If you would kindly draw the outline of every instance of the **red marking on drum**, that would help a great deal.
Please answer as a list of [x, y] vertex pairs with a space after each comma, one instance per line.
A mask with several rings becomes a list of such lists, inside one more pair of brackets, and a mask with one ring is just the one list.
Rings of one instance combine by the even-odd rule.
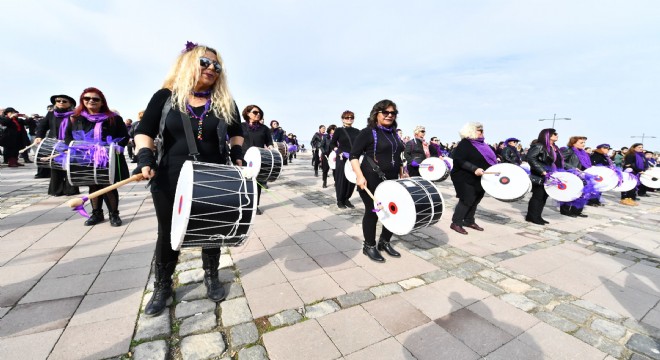
[[388, 208], [391, 214], [395, 215], [398, 211], [398, 208], [396, 204], [392, 202], [390, 202], [388, 206]]
[[183, 204], [183, 196], [181, 195], [180, 197], [178, 209], [178, 213], [180, 216], [182, 208]]
[[567, 188], [566, 184], [562, 183], [559, 183], [557, 186], [558, 189], [562, 190], [566, 190]]
[[428, 167], [428, 171], [431, 172], [435, 171], [434, 170], [434, 166], [432, 165], [431, 165]]
[[597, 182], [602, 182], [603, 180], [604, 179], [600, 176], [595, 176], [594, 180]]
[[249, 160], [248, 167], [253, 167], [253, 163], [254, 162], [250, 161]]
[[504, 185], [506, 185], [510, 183], [510, 178], [505, 176], [506, 177], [501, 177], [499, 180], [500, 183]]

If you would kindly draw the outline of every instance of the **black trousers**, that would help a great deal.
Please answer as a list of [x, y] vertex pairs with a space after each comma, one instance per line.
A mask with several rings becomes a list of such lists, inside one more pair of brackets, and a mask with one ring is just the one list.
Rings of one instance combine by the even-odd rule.
[[407, 165], [407, 170], [410, 177], [417, 176], [421, 176], [419, 171], [419, 167], [415, 167], [410, 165]]
[[[158, 234], [155, 252], [156, 262], [160, 264], [165, 264], [178, 261], [179, 251], [172, 250], [171, 243], [172, 212], [174, 201], [174, 191], [170, 192], [152, 192], [152, 197], [158, 223]], [[201, 253], [209, 255], [218, 255], [220, 252], [220, 248], [203, 248]]]
[[319, 158], [319, 148], [315, 148], [313, 151], [312, 158], [312, 164], [314, 168], [315, 172], [318, 172], [319, 167], [320, 163]]
[[534, 221], [540, 222], [542, 218], [542, 212], [547, 200], [548, 196], [543, 185], [532, 184], [532, 195], [528, 204], [527, 218]]
[[[364, 244], [367, 246], [376, 246], [376, 227], [378, 220], [378, 216], [371, 210], [374, 209], [374, 204], [372, 199], [365, 190], [358, 190], [358, 193], [364, 203], [365, 209], [362, 222], [362, 227], [364, 239]], [[377, 175], [376, 173], [370, 172], [364, 172], [364, 175], [367, 181], [367, 188], [374, 194], [376, 187], [383, 181]], [[385, 242], [389, 242], [393, 234], [393, 233], [383, 226], [380, 239]], [[394, 177], [388, 175], [388, 179], [397, 179], [395, 174]]]
[[463, 186], [464, 190], [464, 194], [460, 197], [453, 214], [451, 222], [460, 226], [467, 225], [475, 224], [475, 214], [478, 205], [485, 195], [485, 190], [479, 190], [472, 185], [464, 184]]
[[326, 156], [324, 155], [322, 155], [321, 164], [323, 183], [327, 182], [328, 173], [330, 168], [329, 167], [328, 160]]
[[346, 177], [344, 173], [344, 167], [348, 159], [341, 159], [338, 157], [336, 162], [335, 177], [335, 181], [336, 197], [338, 202], [343, 202], [349, 200], [353, 194], [356, 185], [350, 182]]

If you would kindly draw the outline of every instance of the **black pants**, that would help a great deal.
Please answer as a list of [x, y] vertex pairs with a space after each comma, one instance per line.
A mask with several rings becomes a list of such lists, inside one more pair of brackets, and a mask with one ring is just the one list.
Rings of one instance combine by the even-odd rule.
[[536, 222], [540, 222], [542, 218], [542, 212], [547, 200], [548, 196], [543, 185], [532, 184], [532, 195], [529, 202], [528, 207], [527, 218]]
[[[367, 246], [376, 246], [376, 226], [378, 221], [378, 217], [375, 212], [371, 211], [374, 209], [374, 204], [372, 198], [363, 190], [358, 190], [358, 193], [364, 203], [365, 209], [362, 222], [362, 227], [364, 239], [364, 244]], [[364, 175], [367, 181], [367, 188], [374, 194], [376, 187], [383, 181], [377, 175], [376, 173], [370, 172], [364, 172]], [[383, 226], [380, 239], [386, 242], [390, 241], [393, 233]], [[387, 179], [396, 179], [397, 175], [388, 174]]]
[[[178, 261], [179, 251], [172, 250], [171, 243], [172, 212], [175, 192], [171, 192], [153, 192], [152, 197], [156, 213], [158, 224], [158, 235], [155, 251], [156, 263], [165, 264]], [[203, 248], [202, 253], [209, 255], [218, 255], [220, 252], [220, 248]]]
[[320, 149], [316, 148], [313, 150], [312, 159], [312, 164], [314, 168], [315, 172], [318, 172], [319, 167], [320, 163], [319, 158], [319, 150]]
[[479, 190], [471, 185], [463, 184], [464, 192], [460, 198], [455, 208], [452, 218], [452, 223], [456, 224], [460, 226], [467, 225], [475, 224], [475, 214], [478, 205], [485, 195], [485, 190]]
[[407, 170], [410, 177], [417, 176], [421, 176], [419, 171], [419, 167], [415, 167], [410, 165], [407, 165]]
[[327, 181], [328, 173], [330, 168], [329, 167], [328, 160], [326, 156], [322, 154], [321, 165], [323, 182], [326, 183]]
[[346, 177], [344, 173], [344, 167], [348, 159], [340, 159], [338, 156], [336, 163], [335, 175], [335, 179], [336, 197], [338, 202], [343, 202], [349, 200], [353, 194], [356, 185], [350, 182]]

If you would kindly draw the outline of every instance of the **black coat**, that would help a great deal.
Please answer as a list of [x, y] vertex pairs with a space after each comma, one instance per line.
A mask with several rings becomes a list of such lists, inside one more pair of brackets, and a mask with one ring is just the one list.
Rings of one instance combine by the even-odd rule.
[[313, 136], [311, 141], [310, 144], [312, 148], [312, 149], [316, 149], [320, 147], [322, 141], [325, 136], [325, 134], [322, 134], [318, 132], [316, 132]]
[[521, 157], [518, 151], [515, 147], [507, 145], [507, 146], [502, 149], [501, 154], [501, 159], [503, 163], [509, 163], [517, 165], [521, 165], [522, 161]]
[[636, 158], [635, 151], [631, 151], [627, 154], [625, 155], [623, 165], [623, 169], [631, 168], [633, 171], [633, 173], [637, 174], [644, 171], [649, 168], [648, 167], [648, 163], [646, 159], [644, 159], [644, 168], [639, 168], [636, 163]]
[[[331, 140], [330, 145], [330, 149], [338, 148], [338, 153], [340, 154], [345, 152], [350, 154], [351, 148], [355, 142], [355, 140], [360, 132], [360, 130], [352, 127], [347, 128], [345, 127], [341, 127], [336, 129]], [[329, 151], [328, 153], [325, 155], [329, 155]]]
[[19, 150], [29, 144], [27, 137], [27, 132], [20, 119], [15, 119], [19, 124], [18, 128], [16, 124], [11, 118], [5, 117], [0, 117], [0, 124], [6, 127], [3, 138], [0, 141], [0, 146]]
[[550, 171], [554, 161], [558, 169], [562, 169], [561, 156], [557, 148], [555, 151], [556, 157], [553, 161], [553, 156], [546, 150], [542, 144], [533, 144], [530, 148], [527, 154], [526, 159], [530, 166], [531, 173], [538, 176], [543, 176], [543, 172], [547, 172]]
[[66, 118], [59, 118], [54, 115], [53, 112], [49, 112], [46, 116], [39, 121], [36, 132], [36, 136], [39, 138], [45, 138], [48, 133], [48, 138], [59, 138], [59, 132], [60, 126], [63, 120], [69, 121], [68, 117]]
[[479, 168], [485, 170], [491, 166], [475, 146], [467, 139], [462, 139], [454, 150], [453, 155], [453, 167], [450, 175], [459, 198], [463, 197], [468, 188], [462, 185], [467, 184], [472, 186], [478, 191], [483, 191], [481, 184], [481, 177], [475, 175], [475, 171]]
[[613, 166], [612, 162], [607, 155], [604, 155], [598, 152], [593, 152], [590, 157], [592, 165], [594, 165]]
[[271, 129], [261, 123], [255, 131], [250, 129], [247, 122], [243, 122], [241, 125], [243, 133], [244, 140], [243, 145], [243, 155], [250, 147], [254, 147], [263, 148], [269, 146], [273, 146], [273, 142], [272, 135], [270, 130]]
[[574, 169], [582, 170], [586, 169], [582, 165], [577, 155], [574, 150], [570, 147], [566, 147], [561, 149], [562, 154], [564, 158], [564, 170]]
[[417, 138], [413, 138], [405, 144], [404, 157], [408, 164], [408, 165], [412, 165], [411, 164], [414, 159], [419, 165], [426, 159], [426, 155], [424, 151], [422, 140]]

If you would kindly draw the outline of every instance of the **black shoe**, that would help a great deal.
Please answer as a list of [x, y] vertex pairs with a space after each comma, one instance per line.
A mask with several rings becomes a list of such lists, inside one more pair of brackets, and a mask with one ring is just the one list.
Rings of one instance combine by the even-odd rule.
[[363, 254], [367, 255], [370, 259], [376, 262], [385, 262], [385, 258], [382, 257], [382, 256], [376, 247], [377, 246], [366, 246], [366, 244], [363, 248]]
[[548, 224], [551, 223], [546, 220], [542, 218], [541, 217], [541, 222], [543, 222], [544, 224]]
[[322, 187], [325, 188], [327, 188], [327, 180], [324, 180], [323, 183]]
[[577, 214], [576, 213], [576, 217], [578, 217], [587, 218], [588, 216], [588, 215], [581, 213]]
[[534, 220], [528, 217], [527, 217], [524, 219], [528, 222], [530, 222], [539, 225], [544, 225], [549, 222], [545, 222], [544, 220]]
[[94, 210], [89, 218], [85, 221], [84, 225], [87, 226], [91, 226], [95, 225], [104, 221], [104, 217], [102, 211], [100, 211]]
[[315, 170], [314, 174], [316, 178], [317, 176], [318, 178], [318, 170]]
[[162, 313], [172, 300], [172, 281], [171, 277], [174, 271], [177, 262], [171, 262], [167, 264], [156, 264], [155, 274], [156, 280], [154, 284], [154, 291], [150, 300], [147, 304], [144, 311], [145, 315], [150, 316], [156, 316]]
[[120, 217], [118, 212], [114, 213], [112, 213], [109, 215], [110, 221], [111, 226], [116, 227], [117, 227], [121, 226], [123, 222], [122, 221]]
[[345, 206], [349, 208], [353, 209], [356, 207], [348, 200], [347, 200], [343, 202]]
[[337, 203], [337, 207], [341, 209], [346, 209], [347, 207], [343, 202], [339, 201]]
[[257, 215], [261, 215], [263, 214], [262, 210], [258, 207], [257, 206], [256, 213]]
[[385, 251], [390, 256], [398, 258], [401, 257], [401, 254], [395, 250], [392, 246], [389, 241], [387, 241], [379, 240], [377, 247], [377, 250], [381, 251]]
[[215, 271], [211, 270], [205, 270], [204, 283], [207, 288], [207, 297], [211, 300], [215, 302], [219, 302], [225, 299], [227, 295], [223, 285], [218, 278], [218, 274], [217, 269]]

